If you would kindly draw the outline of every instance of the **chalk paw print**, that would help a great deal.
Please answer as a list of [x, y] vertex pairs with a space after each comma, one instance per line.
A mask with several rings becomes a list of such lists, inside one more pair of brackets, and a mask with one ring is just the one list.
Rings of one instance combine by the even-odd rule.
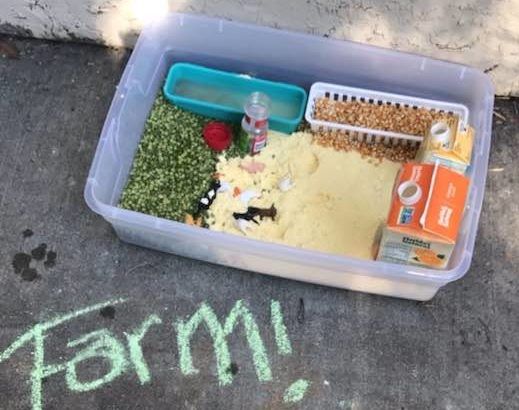
[[[47, 244], [41, 243], [29, 252], [31, 253], [19, 252], [14, 255], [12, 262], [13, 269], [16, 274], [20, 275], [21, 279], [25, 281], [33, 281], [41, 277], [38, 272], [37, 268], [41, 267], [42, 264], [45, 269], [53, 268], [55, 266], [57, 258], [57, 253], [52, 250], [48, 250]], [[23, 238], [30, 238], [34, 233], [28, 229], [23, 232]]]

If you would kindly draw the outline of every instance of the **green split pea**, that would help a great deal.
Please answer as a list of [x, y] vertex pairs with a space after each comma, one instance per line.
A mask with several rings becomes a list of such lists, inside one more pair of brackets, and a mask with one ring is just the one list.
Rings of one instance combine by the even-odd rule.
[[[207, 146], [202, 135], [204, 127], [211, 119], [184, 110], [171, 104], [160, 93], [155, 102], [145, 126], [144, 133], [136, 153], [128, 182], [121, 196], [120, 207], [172, 220], [183, 222], [186, 214], [194, 214], [197, 210], [198, 203], [210, 186], [218, 159], [218, 154]], [[225, 153], [227, 157], [244, 156], [247, 147], [243, 143], [240, 131], [241, 127], [237, 123], [233, 128], [235, 141]]]

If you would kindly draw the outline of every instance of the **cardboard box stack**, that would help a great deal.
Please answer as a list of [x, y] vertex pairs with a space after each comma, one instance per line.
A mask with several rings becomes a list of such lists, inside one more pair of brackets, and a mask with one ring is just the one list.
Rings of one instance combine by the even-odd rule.
[[396, 178], [391, 207], [387, 221], [381, 230], [381, 237], [377, 252], [377, 260], [396, 263], [417, 265], [443, 269], [447, 267], [455, 246], [464, 213], [470, 180], [464, 175], [471, 163], [472, 152], [475, 140], [473, 128], [461, 122], [459, 118], [455, 117], [445, 122], [434, 122], [425, 137], [416, 156], [416, 162], [405, 164]]

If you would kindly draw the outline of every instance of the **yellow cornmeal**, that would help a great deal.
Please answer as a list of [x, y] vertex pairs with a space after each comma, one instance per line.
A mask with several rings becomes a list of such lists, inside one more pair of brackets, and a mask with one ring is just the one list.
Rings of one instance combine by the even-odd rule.
[[[269, 131], [268, 145], [258, 156], [225, 160], [222, 156], [216, 166], [221, 180], [230, 184], [231, 190], [218, 194], [210, 209], [208, 222], [210, 229], [293, 246], [367, 259], [372, 259], [372, 246], [378, 226], [386, 219], [390, 204], [392, 186], [401, 164], [384, 160], [380, 165], [376, 160], [363, 159], [357, 151], [346, 152], [339, 151], [312, 143], [312, 133], [297, 133], [290, 136]], [[266, 218], [257, 225], [252, 222], [245, 235], [236, 227], [232, 212], [245, 212], [248, 206], [232, 195], [236, 186], [243, 191], [251, 189], [263, 194], [261, 198], [251, 200], [248, 205], [267, 208], [274, 204], [277, 209], [276, 221]], [[262, 173], [251, 174], [240, 168], [240, 163], [253, 161], [265, 163], [266, 167]], [[289, 173], [295, 187], [285, 193], [278, 188], [279, 181]]]

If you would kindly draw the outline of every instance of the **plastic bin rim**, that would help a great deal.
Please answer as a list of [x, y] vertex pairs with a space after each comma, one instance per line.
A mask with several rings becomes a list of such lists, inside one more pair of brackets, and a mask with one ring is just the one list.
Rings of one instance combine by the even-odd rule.
[[[85, 187], [85, 198], [88, 205], [93, 211], [112, 221], [120, 221], [125, 224], [138, 225], [157, 231], [168, 233], [175, 231], [180, 231], [190, 236], [199, 236], [201, 240], [206, 239], [211, 239], [216, 243], [221, 243], [223, 239], [228, 243], [233, 243], [238, 246], [246, 246], [253, 243], [255, 249], [271, 252], [281, 249], [293, 258], [302, 260], [317, 267], [323, 266], [321, 262], [328, 264], [340, 265], [347, 274], [349, 266], [364, 270], [371, 267], [375, 268], [375, 272], [355, 272], [355, 274], [367, 276], [383, 277], [389, 275], [407, 280], [417, 280], [438, 283], [443, 285], [456, 280], [465, 275], [470, 265], [470, 259], [465, 253], [459, 265], [449, 270], [436, 270], [424, 268], [417, 266], [395, 264], [371, 260], [364, 260], [357, 258], [307, 249], [240, 236], [224, 232], [214, 231], [163, 218], [156, 217], [139, 212], [128, 210], [105, 204], [101, 204], [94, 198], [87, 198], [87, 192], [92, 181], [88, 181]], [[139, 216], [137, 221], [128, 222], [127, 216]], [[263, 252], [257, 252], [249, 248], [248, 252], [264, 256]], [[460, 272], [459, 266], [463, 266]], [[97, 208], [98, 204], [103, 206]]]
[[421, 59], [424, 61], [439, 63], [446, 66], [451, 66], [457, 68], [462, 68], [475, 73], [480, 74], [484, 77], [486, 81], [492, 84], [489, 76], [480, 69], [472, 66], [439, 58], [433, 58], [409, 51], [397, 50], [382, 46], [374, 45], [351, 40], [320, 36], [297, 30], [282, 28], [283, 27], [276, 28], [258, 24], [239, 21], [218, 17], [214, 17], [189, 13], [175, 12], [170, 12], [144, 26], [138, 39], [137, 44], [142, 34], [152, 29], [167, 20], [178, 20], [181, 26], [185, 25], [187, 21], [191, 20], [211, 24], [216, 24], [220, 31], [224, 31], [226, 24], [251, 30], [260, 31], [264, 33], [279, 34], [280, 32], [295, 37], [306, 38], [323, 43], [335, 43], [340, 44], [347, 43], [352, 47], [365, 49], [369, 48], [384, 54], [395, 54], [406, 55]]
[[[155, 20], [144, 26], [138, 38], [133, 50], [135, 52], [145, 40], [146, 34], [154, 29], [154, 27], [167, 20], [178, 20], [181, 26], [185, 25], [186, 20], [190, 20], [212, 24], [218, 24], [220, 31], [224, 29], [225, 24], [266, 33], [277, 34], [281, 33], [295, 37], [310, 39], [324, 44], [329, 43], [342, 44], [347, 43], [352, 47], [364, 49], [373, 49], [382, 54], [399, 54], [421, 59], [421, 60], [455, 68], [461, 69], [466, 73], [472, 73], [481, 79], [485, 84], [487, 94], [495, 95], [495, 87], [490, 76], [480, 69], [476, 67], [439, 58], [431, 58], [418, 53], [392, 49], [386, 47], [363, 43], [346, 39], [341, 39], [329, 37], [321, 37], [316, 35], [294, 30], [270, 27], [258, 24], [248, 23], [226, 19], [188, 13], [171, 12]], [[134, 53], [133, 52], [127, 64], [133, 63]]]

